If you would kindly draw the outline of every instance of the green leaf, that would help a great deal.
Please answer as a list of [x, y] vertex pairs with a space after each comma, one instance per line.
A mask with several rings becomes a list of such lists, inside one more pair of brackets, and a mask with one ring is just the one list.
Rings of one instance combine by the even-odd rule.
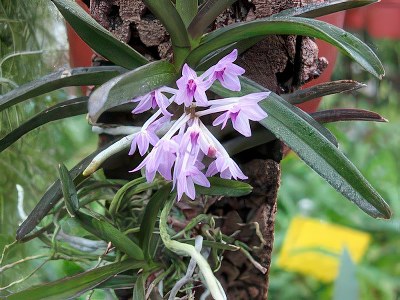
[[107, 242], [111, 242], [117, 249], [125, 253], [132, 258], [138, 260], [143, 260], [144, 258], [142, 249], [135, 243], [120, 231], [112, 225], [102, 219], [101, 220], [77, 211], [75, 213], [77, 221], [81, 224], [84, 229], [101, 239]]
[[172, 44], [180, 48], [190, 48], [190, 44], [187, 32], [185, 25], [175, 7], [170, 0], [143, 0], [144, 3], [151, 11], [161, 22], [164, 26], [170, 35]]
[[157, 218], [159, 212], [170, 195], [171, 191], [171, 184], [166, 184], [161, 188], [152, 196], [145, 209], [140, 227], [139, 239], [139, 243], [143, 250], [146, 259], [149, 260], [151, 259], [151, 254], [150, 247], [154, 229]]
[[74, 276], [68, 277], [49, 283], [38, 285], [16, 293], [12, 294], [7, 297], [8, 300], [18, 300], [23, 299], [40, 300], [74, 299], [83, 293], [92, 289], [106, 280], [119, 273], [133, 269], [139, 269], [145, 267], [144, 262], [139, 262], [132, 260], [126, 260], [124, 261], [111, 264], [84, 272]]
[[62, 186], [62, 190], [67, 210], [71, 217], [74, 217], [76, 212], [79, 210], [79, 202], [75, 186], [68, 170], [62, 162], [59, 166], [59, 175]]
[[135, 276], [125, 275], [116, 275], [101, 283], [97, 286], [96, 285], [96, 289], [120, 289], [124, 288], [133, 287], [135, 282], [137, 278]]
[[[268, 98], [260, 102], [260, 106], [268, 113], [268, 117], [261, 121], [260, 123], [288, 145], [294, 151], [298, 154], [301, 159], [329, 183], [333, 187], [347, 198], [353, 202], [369, 215], [378, 218], [390, 218], [391, 212], [389, 207], [384, 200], [362, 175], [358, 170], [335, 145], [330, 142], [323, 134], [308, 122], [304, 117], [304, 112], [288, 103], [276, 94], [271, 93]], [[242, 91], [267, 91], [256, 84], [251, 85], [249, 79], [245, 82], [242, 82]]]
[[189, 35], [194, 39], [200, 37], [206, 30], [209, 25], [225, 10], [230, 6], [238, 0], [207, 0], [200, 8], [198, 13], [190, 24], [188, 28]]
[[146, 300], [145, 293], [145, 283], [147, 279], [147, 278], [150, 274], [146, 272], [139, 275], [135, 283], [134, 289], [133, 291], [133, 295], [132, 299], [139, 300]]
[[272, 132], [280, 139], [284, 141], [290, 148], [298, 154], [300, 158], [337, 190], [368, 214], [376, 218], [390, 218], [391, 214], [389, 207], [380, 195], [375, 190], [352, 163], [344, 156], [342, 152], [331, 143], [317, 130], [297, 115], [293, 114], [293, 110], [288, 109], [290, 104], [286, 103], [283, 99], [279, 101], [280, 96], [274, 95], [273, 99], [264, 100], [259, 105], [270, 115], [260, 123]]
[[[367, 5], [378, 1], [376, 0], [370, 0], [366, 1], [362, 0], [333, 0], [331, 1], [327, 1], [320, 3], [309, 4], [304, 6], [287, 9], [271, 16], [270, 18], [277, 17], [295, 17], [293, 16], [312, 18], [347, 9]], [[254, 38], [245, 39], [232, 44], [225, 51], [221, 52], [216, 51], [206, 57], [203, 57], [199, 66], [198, 67], [199, 70], [205, 70], [215, 63], [224, 56], [234, 49], [237, 49], [240, 54], [264, 39], [264, 37], [252, 37]]]
[[148, 60], [128, 45], [120, 41], [116, 38], [99, 24], [83, 9], [73, 0], [52, 0], [66, 20], [80, 37], [95, 51], [115, 64], [129, 69], [133, 69], [148, 63]]
[[145, 182], [146, 182], [146, 178], [142, 177], [140, 177], [129, 182], [119, 189], [113, 198], [110, 205], [109, 210], [111, 216], [115, 216], [119, 209], [122, 199], [128, 190], [136, 186]]
[[239, 41], [255, 37], [262, 37], [271, 34], [291, 34], [296, 35], [309, 36], [321, 39], [335, 46], [346, 55], [353, 59], [369, 72], [378, 78], [382, 78], [384, 71], [382, 64], [373, 51], [365, 44], [360, 40], [351, 34], [339, 28], [321, 21], [297, 17], [270, 17], [249, 22], [237, 23], [221, 28], [210, 33], [205, 36], [198, 47], [192, 51], [187, 60], [193, 65], [196, 65], [202, 58], [216, 50]]
[[337, 12], [367, 5], [378, 2], [380, 0], [330, 0], [320, 3], [313, 3], [305, 5], [306, 6], [297, 7], [285, 10], [273, 15], [275, 17], [285, 17], [296, 16], [310, 18], [315, 18]]
[[[232, 92], [222, 87], [221, 83], [214, 83], [211, 89], [214, 92], [223, 97], [242, 96], [251, 93], [262, 91], [268, 91], [263, 87], [255, 82], [245, 77], [240, 77], [241, 83], [242, 84], [240, 92]], [[329, 140], [333, 145], [338, 146], [337, 140], [329, 130], [321, 125], [306, 113], [299, 109], [293, 106], [289, 105], [286, 109], [292, 110], [293, 113], [298, 115], [311, 126], [317, 130]], [[272, 93], [269, 97], [273, 97], [277, 96], [279, 101], [282, 99], [276, 95]], [[287, 103], [284, 100], [283, 103]]]
[[88, 97], [80, 97], [70, 100], [64, 101], [51, 107], [46, 109], [27, 121], [0, 140], [0, 152], [6, 149], [24, 135], [34, 129], [40, 126], [53, 121], [87, 113], [87, 101]]
[[[332, 142], [328, 138], [325, 134], [314, 122], [317, 123], [307, 114], [288, 103], [278, 95], [271, 93], [268, 98], [260, 102], [260, 106], [268, 113], [268, 117], [259, 122], [285, 143], [308, 165], [329, 183], [333, 187], [371, 216], [378, 218], [390, 218], [391, 212], [389, 207], [384, 200], [362, 175], [358, 170]], [[247, 94], [252, 92], [269, 91], [248, 79], [243, 77], [241, 81], [242, 87], [241, 94]], [[216, 93], [225, 97], [233, 92], [225, 92], [217, 90]]]
[[188, 26], [193, 19], [197, 13], [198, 9], [198, 0], [176, 0], [176, 9], [180, 15], [186, 27], [188, 27]]
[[26, 100], [58, 89], [64, 87], [70, 86], [93, 85], [101, 84], [109, 80], [114, 77], [126, 72], [126, 69], [119, 67], [109, 67], [93, 67], [85, 68], [63, 69], [51, 74], [45, 76], [39, 79], [21, 86], [0, 97], [0, 111], [6, 108]]
[[197, 194], [217, 196], [238, 197], [250, 194], [252, 191], [252, 186], [246, 183], [234, 180], [225, 179], [217, 177], [208, 177], [211, 186], [209, 188], [197, 185], [195, 186]]
[[334, 284], [333, 300], [339, 300], [343, 299], [350, 300], [356, 300], [360, 299], [359, 296], [359, 290], [356, 272], [356, 266], [352, 260], [349, 252], [347, 248], [344, 248], [341, 256], [340, 263], [339, 272]]
[[172, 84], [178, 75], [175, 68], [171, 63], [164, 61], [156, 61], [121, 75], [107, 82], [94, 91], [90, 97], [88, 105], [89, 117], [92, 122], [96, 123], [103, 112], [111, 109], [115, 109], [124, 104], [130, 103], [133, 98], [143, 95], [152, 91], [159, 87]]
[[[17, 230], [16, 237], [17, 240], [21, 240], [25, 236], [33, 230], [50, 211], [61, 199], [62, 195], [62, 190], [60, 180], [56, 180], [48, 189], [35, 207], [29, 215], [27, 219], [21, 224]], [[73, 179], [75, 185], [78, 185], [84, 181], [89, 178], [82, 175], [83, 170], [87, 168], [87, 167], [95, 156], [100, 152], [112, 144], [110, 143], [100, 148], [85, 158], [72, 168], [70, 172], [70, 175]]]

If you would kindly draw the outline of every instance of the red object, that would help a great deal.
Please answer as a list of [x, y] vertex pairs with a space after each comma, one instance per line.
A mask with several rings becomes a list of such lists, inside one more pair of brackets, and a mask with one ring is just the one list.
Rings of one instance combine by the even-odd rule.
[[372, 37], [377, 38], [400, 39], [400, 0], [382, 0], [381, 2], [355, 9], [349, 10], [346, 15], [345, 27], [351, 30], [366, 30]]
[[[330, 81], [331, 76], [334, 68], [338, 52], [337, 48], [321, 40], [317, 40], [317, 44], [319, 48], [319, 57], [325, 57], [329, 62], [328, 66], [321, 75], [321, 76], [314, 80], [304, 85], [303, 88], [311, 87], [317, 84]], [[345, 18], [346, 12], [338, 12], [333, 14], [332, 14], [318, 18], [320, 20], [331, 24], [341, 28], [343, 27]], [[299, 105], [297, 106], [307, 112], [312, 112], [316, 111], [322, 98], [317, 98]]]
[[368, 12], [368, 10], [367, 12], [368, 7], [362, 7], [355, 9], [351, 9], [346, 12], [345, 22], [344, 26], [345, 28], [357, 31], [362, 30], [365, 26], [366, 22], [366, 16]]
[[[68, 23], [67, 26], [67, 35], [69, 43], [70, 67], [86, 67], [91, 66], [92, 60], [93, 51], [76, 33]], [[89, 13], [89, 9], [85, 3], [80, 0], [76, 0], [77, 3]], [[82, 87], [83, 94], [86, 94], [86, 87]]]

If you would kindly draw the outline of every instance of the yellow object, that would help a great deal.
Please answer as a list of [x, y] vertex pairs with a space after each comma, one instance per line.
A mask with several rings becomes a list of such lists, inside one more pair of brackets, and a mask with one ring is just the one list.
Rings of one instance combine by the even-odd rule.
[[340, 257], [345, 246], [347, 248], [354, 263], [358, 263], [361, 259], [366, 250], [371, 239], [369, 234], [342, 226], [334, 225], [310, 218], [296, 217], [291, 221], [278, 261], [278, 265], [282, 268], [291, 271], [298, 272], [312, 276], [324, 282], [332, 282], [336, 277], [339, 269]]

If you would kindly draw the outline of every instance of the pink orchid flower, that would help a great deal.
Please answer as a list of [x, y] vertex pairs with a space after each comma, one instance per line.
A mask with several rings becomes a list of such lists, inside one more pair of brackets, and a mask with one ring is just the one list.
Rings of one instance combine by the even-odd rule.
[[244, 69], [232, 63], [237, 59], [237, 55], [238, 53], [236, 48], [232, 52], [220, 60], [215, 66], [211, 68], [212, 72], [211, 79], [212, 81], [216, 80], [220, 81], [221, 85], [227, 89], [234, 91], [240, 91], [241, 87], [240, 82], [238, 76], [239, 76], [245, 73]]
[[212, 82], [206, 81], [202, 76], [198, 77], [195, 71], [190, 68], [186, 63], [182, 70], [182, 77], [176, 81], [177, 86], [178, 90], [175, 100], [176, 103], [180, 105], [183, 103], [188, 108], [192, 103], [194, 98], [197, 106], [208, 106], [208, 100], [205, 92], [211, 86]]
[[[247, 137], [251, 137], [251, 130], [249, 120], [255, 121], [259, 121], [267, 117], [269, 115], [257, 104], [262, 100], [268, 97], [269, 93], [265, 92], [261, 92], [259, 93], [255, 93], [243, 96], [243, 97], [227, 99], [227, 102], [232, 104], [223, 105], [225, 106], [215, 105], [211, 106], [210, 110], [214, 109], [219, 110], [222, 108], [227, 109], [226, 112], [221, 115], [214, 120], [213, 127], [221, 124], [223, 129], [226, 125], [228, 120], [231, 119], [234, 129], [242, 134]], [[216, 102], [223, 104], [225, 100], [216, 100]]]

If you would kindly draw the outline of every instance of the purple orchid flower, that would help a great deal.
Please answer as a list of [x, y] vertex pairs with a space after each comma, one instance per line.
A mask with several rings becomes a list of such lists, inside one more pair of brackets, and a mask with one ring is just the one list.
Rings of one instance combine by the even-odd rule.
[[158, 112], [143, 125], [140, 131], [136, 134], [132, 140], [131, 147], [128, 155], [132, 155], [136, 152], [136, 148], [138, 148], [140, 155], [143, 156], [148, 150], [150, 144], [155, 146], [159, 140], [159, 139], [156, 133], [164, 124], [170, 121], [170, 116], [163, 116], [157, 120], [153, 122], [148, 122], [156, 118], [161, 114]]
[[149, 154], [146, 157], [135, 169], [129, 172], [135, 172], [145, 167], [145, 172], [147, 181], [149, 182], [153, 181], [154, 178], [157, 171], [167, 180], [172, 180], [171, 170], [176, 158], [176, 154], [178, 150], [178, 145], [175, 141], [167, 139], [160, 139]]
[[214, 81], [219, 80], [222, 86], [229, 90], [236, 91], [240, 91], [241, 87], [240, 82], [238, 76], [239, 76], [245, 73], [244, 69], [232, 63], [237, 59], [238, 52], [236, 48], [232, 52], [220, 60], [214, 67], [210, 68], [212, 73], [210, 80]]
[[188, 108], [192, 103], [194, 98], [197, 106], [208, 106], [208, 100], [205, 91], [211, 86], [212, 82], [205, 80], [203, 76], [198, 77], [195, 71], [190, 68], [186, 63], [182, 70], [182, 77], [176, 81], [177, 86], [178, 90], [175, 100], [176, 103], [180, 105], [183, 103]]
[[136, 114], [142, 113], [150, 109], [154, 109], [159, 107], [164, 115], [169, 116], [174, 115], [167, 111], [167, 108], [171, 101], [161, 92], [166, 92], [174, 94], [176, 93], [176, 90], [166, 87], [162, 87], [155, 90], [143, 96], [138, 97], [132, 100], [132, 102], [139, 102], [135, 109], [131, 113]]
[[205, 175], [194, 165], [187, 165], [183, 171], [179, 173], [176, 179], [177, 193], [177, 198], [179, 202], [184, 192], [190, 199], [195, 200], [195, 188], [194, 183], [206, 187], [210, 187], [210, 183]]
[[[243, 96], [244, 97], [225, 99], [227, 100], [224, 104], [224, 100], [214, 100], [219, 104], [223, 104], [221, 105], [212, 105], [209, 111], [216, 110], [227, 109], [227, 111], [215, 119], [212, 126], [216, 126], [222, 124], [223, 129], [226, 125], [228, 120], [231, 119], [234, 129], [242, 134], [247, 137], [251, 137], [251, 130], [249, 120], [255, 121], [259, 121], [267, 117], [269, 115], [257, 104], [262, 100], [268, 97], [269, 93], [267, 92], [261, 92], [259, 93], [255, 93]], [[230, 102], [232, 104], [223, 105]]]
[[[140, 155], [144, 156], [151, 144], [153, 148], [140, 164], [132, 172], [145, 168], [146, 181], [151, 182], [154, 178], [157, 172], [167, 180], [173, 180], [173, 189], [177, 189], [177, 199], [180, 200], [184, 195], [194, 200], [196, 195], [195, 184], [207, 187], [211, 186], [206, 176], [212, 176], [219, 173], [220, 177], [228, 179], [248, 179], [225, 149], [200, 119], [203, 116], [218, 113], [223, 113], [215, 119], [212, 126], [222, 125], [223, 129], [229, 120], [237, 131], [247, 137], [251, 136], [250, 121], [259, 121], [267, 117], [267, 113], [257, 104], [268, 96], [270, 92], [264, 92], [249, 94], [244, 96], [214, 100], [207, 100], [206, 92], [215, 80], [219, 80], [224, 88], [235, 91], [241, 91], [239, 76], [243, 74], [245, 70], [233, 63], [237, 57], [237, 50], [234, 50], [200, 76], [186, 64], [183, 66], [181, 78], [176, 81], [178, 90], [167, 87], [160, 88], [146, 95], [132, 100], [139, 103], [132, 113], [140, 113], [153, 108], [161, 108], [147, 120], [140, 131], [133, 136], [130, 154], [134, 153], [138, 148]], [[183, 114], [176, 121], [170, 122], [170, 114], [166, 108], [173, 102], [185, 106]], [[164, 125], [170, 127], [160, 140], [157, 134]], [[202, 162], [205, 156], [209, 157], [207, 161], [207, 168]], [[196, 107], [206, 107], [201, 110], [196, 110]], [[169, 99], [164, 93], [173, 95]], [[215, 160], [208, 164], [210, 158]]]

